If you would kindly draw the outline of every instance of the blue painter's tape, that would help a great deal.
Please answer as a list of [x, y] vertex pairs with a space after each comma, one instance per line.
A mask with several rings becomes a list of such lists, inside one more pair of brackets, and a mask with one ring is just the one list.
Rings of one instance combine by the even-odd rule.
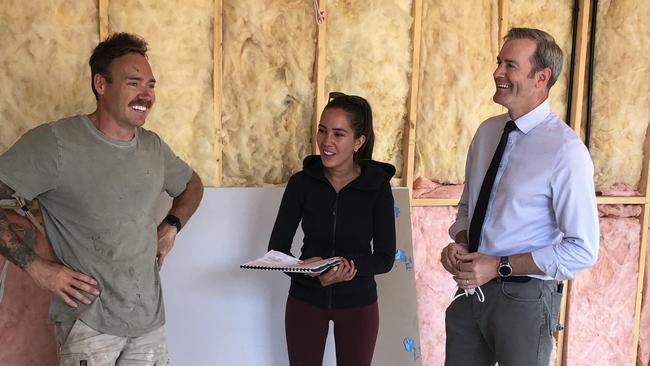
[[404, 348], [406, 352], [414, 352], [415, 350], [415, 343], [413, 339], [411, 338], [405, 338], [403, 342]]
[[396, 220], [399, 217], [400, 211], [399, 207], [394, 207], [394, 213]]
[[395, 260], [397, 261], [406, 262], [407, 260], [406, 256], [403, 250], [404, 249], [397, 249], [395, 253]]

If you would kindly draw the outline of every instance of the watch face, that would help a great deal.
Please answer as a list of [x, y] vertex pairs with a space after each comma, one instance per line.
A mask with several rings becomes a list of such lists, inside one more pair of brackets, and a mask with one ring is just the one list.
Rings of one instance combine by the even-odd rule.
[[505, 277], [509, 276], [512, 272], [512, 268], [507, 264], [503, 265], [500, 265], [498, 269], [500, 276]]
[[180, 220], [177, 217], [172, 215], [168, 215], [162, 220], [168, 224], [173, 226], [176, 227], [178, 233], [179, 230], [180, 232], [181, 226]]

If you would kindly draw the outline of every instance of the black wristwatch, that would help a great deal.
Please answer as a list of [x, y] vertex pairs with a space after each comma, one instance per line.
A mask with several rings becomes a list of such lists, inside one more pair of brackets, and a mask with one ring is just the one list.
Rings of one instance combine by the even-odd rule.
[[164, 222], [177, 228], [177, 233], [181, 231], [182, 225], [179, 218], [174, 215], [170, 214], [169, 214], [163, 219], [163, 223]]
[[504, 277], [508, 277], [512, 275], [513, 270], [511, 264], [510, 264], [508, 256], [503, 256], [500, 258], [500, 262], [497, 269], [499, 276], [503, 278]]

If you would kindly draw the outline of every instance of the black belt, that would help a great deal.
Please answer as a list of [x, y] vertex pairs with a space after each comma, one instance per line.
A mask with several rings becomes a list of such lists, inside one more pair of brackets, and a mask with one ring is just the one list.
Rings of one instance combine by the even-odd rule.
[[504, 282], [509, 282], [524, 283], [532, 281], [532, 277], [526, 276], [518, 276], [500, 277], [498, 276], [491, 280], [499, 283], [499, 281]]
[[[527, 276], [517, 276], [501, 277], [497, 276], [490, 281], [495, 282], [506, 282], [525, 283], [529, 282], [534, 278]], [[561, 281], [557, 281], [557, 292], [562, 294], [563, 290], [563, 284]]]

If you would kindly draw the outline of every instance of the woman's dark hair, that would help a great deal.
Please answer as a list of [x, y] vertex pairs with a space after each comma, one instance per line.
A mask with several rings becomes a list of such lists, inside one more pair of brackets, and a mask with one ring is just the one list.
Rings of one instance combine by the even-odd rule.
[[362, 135], [366, 137], [366, 140], [359, 150], [353, 156], [355, 162], [364, 159], [372, 159], [372, 155], [374, 143], [374, 136], [372, 112], [370, 105], [366, 99], [355, 95], [349, 95], [339, 92], [330, 92], [328, 102], [324, 109], [337, 108], [346, 112], [349, 117], [351, 127], [354, 133], [354, 139], [358, 138]]
[[139, 36], [127, 33], [114, 33], [106, 39], [98, 44], [94, 50], [90, 58], [89, 63], [91, 70], [91, 86], [97, 100], [98, 95], [95, 89], [93, 79], [96, 74], [102, 75], [109, 83], [112, 82], [109, 67], [113, 60], [129, 53], [137, 53], [147, 58], [146, 53], [148, 49], [147, 42]]

